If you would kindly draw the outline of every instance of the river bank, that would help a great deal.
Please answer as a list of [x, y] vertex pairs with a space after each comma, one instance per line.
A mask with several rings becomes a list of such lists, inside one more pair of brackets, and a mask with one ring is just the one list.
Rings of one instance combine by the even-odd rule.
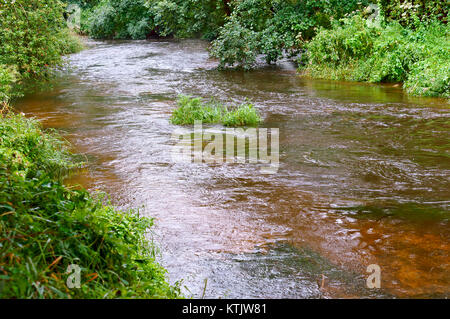
[[109, 204], [106, 195], [98, 193], [94, 196], [81, 188], [65, 187], [62, 182], [70, 171], [80, 166], [69, 151], [69, 145], [53, 131], [43, 131], [39, 123], [3, 109], [0, 119], [0, 270], [2, 274], [0, 281], [0, 298], [175, 298], [179, 296], [177, 287], [167, 284], [165, 271], [155, 260], [155, 247], [146, 235], [153, 223], [151, 219], [140, 217], [138, 211], [119, 211]]

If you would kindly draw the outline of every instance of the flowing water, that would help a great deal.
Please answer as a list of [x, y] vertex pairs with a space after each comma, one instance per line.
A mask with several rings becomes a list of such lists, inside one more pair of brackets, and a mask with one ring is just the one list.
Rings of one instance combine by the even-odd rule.
[[[172, 282], [182, 280], [184, 292], [195, 297], [282, 298], [363, 297], [450, 297], [449, 246], [450, 162], [449, 105], [445, 100], [416, 98], [405, 95], [399, 85], [386, 86], [303, 79], [296, 74], [294, 66], [287, 62], [249, 72], [216, 70], [216, 61], [209, 59], [206, 42], [191, 41], [136, 41], [90, 42], [90, 48], [69, 58], [69, 67], [59, 72], [51, 87], [28, 95], [15, 104], [18, 109], [41, 120], [45, 126], [60, 129], [78, 152], [86, 155], [89, 167], [70, 182], [79, 183], [92, 190], [100, 189], [108, 192], [117, 206], [142, 208], [140, 212], [155, 218], [154, 238], [161, 249], [161, 261], [167, 269]], [[280, 165], [277, 174], [262, 174], [256, 164], [237, 164], [175, 163], [170, 156], [175, 143], [171, 136], [176, 127], [168, 121], [180, 93], [206, 97], [213, 96], [226, 102], [253, 101], [263, 118], [263, 127], [280, 129]], [[381, 289], [368, 289], [366, 267], [377, 263], [381, 268]]]

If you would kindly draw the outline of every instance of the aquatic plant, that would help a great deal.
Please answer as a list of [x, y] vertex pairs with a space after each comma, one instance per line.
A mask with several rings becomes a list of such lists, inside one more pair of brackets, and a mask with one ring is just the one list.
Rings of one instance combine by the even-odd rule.
[[261, 119], [257, 111], [251, 103], [245, 103], [234, 107], [224, 105], [212, 99], [212, 100], [205, 102], [200, 98], [195, 98], [188, 96], [180, 95], [177, 101], [178, 108], [173, 111], [171, 118], [171, 123], [178, 125], [190, 125], [194, 124], [194, 121], [202, 121], [202, 123], [220, 123], [226, 126], [253, 126], [260, 123]]

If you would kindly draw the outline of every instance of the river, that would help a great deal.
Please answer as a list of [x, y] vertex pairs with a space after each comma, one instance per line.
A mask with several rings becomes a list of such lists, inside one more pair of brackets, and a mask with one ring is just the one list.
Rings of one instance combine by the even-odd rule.
[[[138, 207], [141, 213], [156, 218], [152, 236], [160, 249], [159, 261], [166, 267], [171, 282], [182, 280], [181, 285], [186, 296], [215, 298], [450, 297], [449, 245], [450, 187], [450, 104], [444, 99], [411, 97], [405, 94], [399, 85], [378, 85], [306, 79], [299, 76], [290, 61], [271, 66], [262, 65], [252, 72], [216, 70], [217, 62], [209, 58], [206, 42], [194, 40], [155, 41], [88, 41], [88, 49], [68, 57], [69, 65], [59, 71], [45, 90], [35, 90], [14, 104], [17, 109], [40, 120], [45, 126], [61, 130], [77, 152], [86, 155], [89, 166], [68, 182], [80, 184], [92, 191], [99, 189], [110, 193], [113, 203], [123, 208]], [[217, 164], [173, 162], [170, 154], [175, 144], [171, 136], [176, 128], [169, 120], [178, 94], [212, 97], [228, 102], [253, 101], [263, 119], [262, 127], [279, 128], [280, 164], [277, 174], [261, 174], [258, 165], [233, 163]], [[367, 267], [375, 263], [381, 268], [381, 289], [366, 288]]]

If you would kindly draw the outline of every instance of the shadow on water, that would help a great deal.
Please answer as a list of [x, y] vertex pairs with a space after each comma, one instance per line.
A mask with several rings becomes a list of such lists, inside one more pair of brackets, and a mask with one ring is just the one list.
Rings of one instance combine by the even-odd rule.
[[[87, 155], [90, 166], [68, 183], [79, 183], [92, 190], [101, 189], [110, 193], [116, 204], [123, 207], [145, 207], [142, 212], [156, 218], [155, 238], [161, 246], [163, 264], [168, 268], [171, 281], [182, 280], [195, 297], [201, 297], [207, 277], [206, 297], [271, 297], [276, 298], [369, 297], [448, 297], [450, 292], [449, 263], [449, 230], [448, 219], [450, 195], [449, 179], [450, 161], [449, 104], [446, 100], [406, 96], [397, 85], [377, 85], [304, 79], [296, 75], [294, 66], [287, 62], [249, 72], [215, 70], [217, 62], [209, 58], [205, 41], [122, 41], [92, 42], [89, 49], [69, 57], [70, 67], [58, 72], [48, 88], [28, 94], [15, 104], [18, 109], [41, 120], [45, 126], [60, 129], [78, 152]], [[250, 164], [175, 163], [170, 156], [174, 144], [171, 136], [176, 127], [168, 121], [179, 93], [239, 103], [251, 99], [265, 120], [261, 126], [280, 129], [280, 166], [277, 174], [261, 175], [258, 166]], [[379, 264], [382, 271], [382, 291], [365, 289], [366, 269], [369, 264]]]

